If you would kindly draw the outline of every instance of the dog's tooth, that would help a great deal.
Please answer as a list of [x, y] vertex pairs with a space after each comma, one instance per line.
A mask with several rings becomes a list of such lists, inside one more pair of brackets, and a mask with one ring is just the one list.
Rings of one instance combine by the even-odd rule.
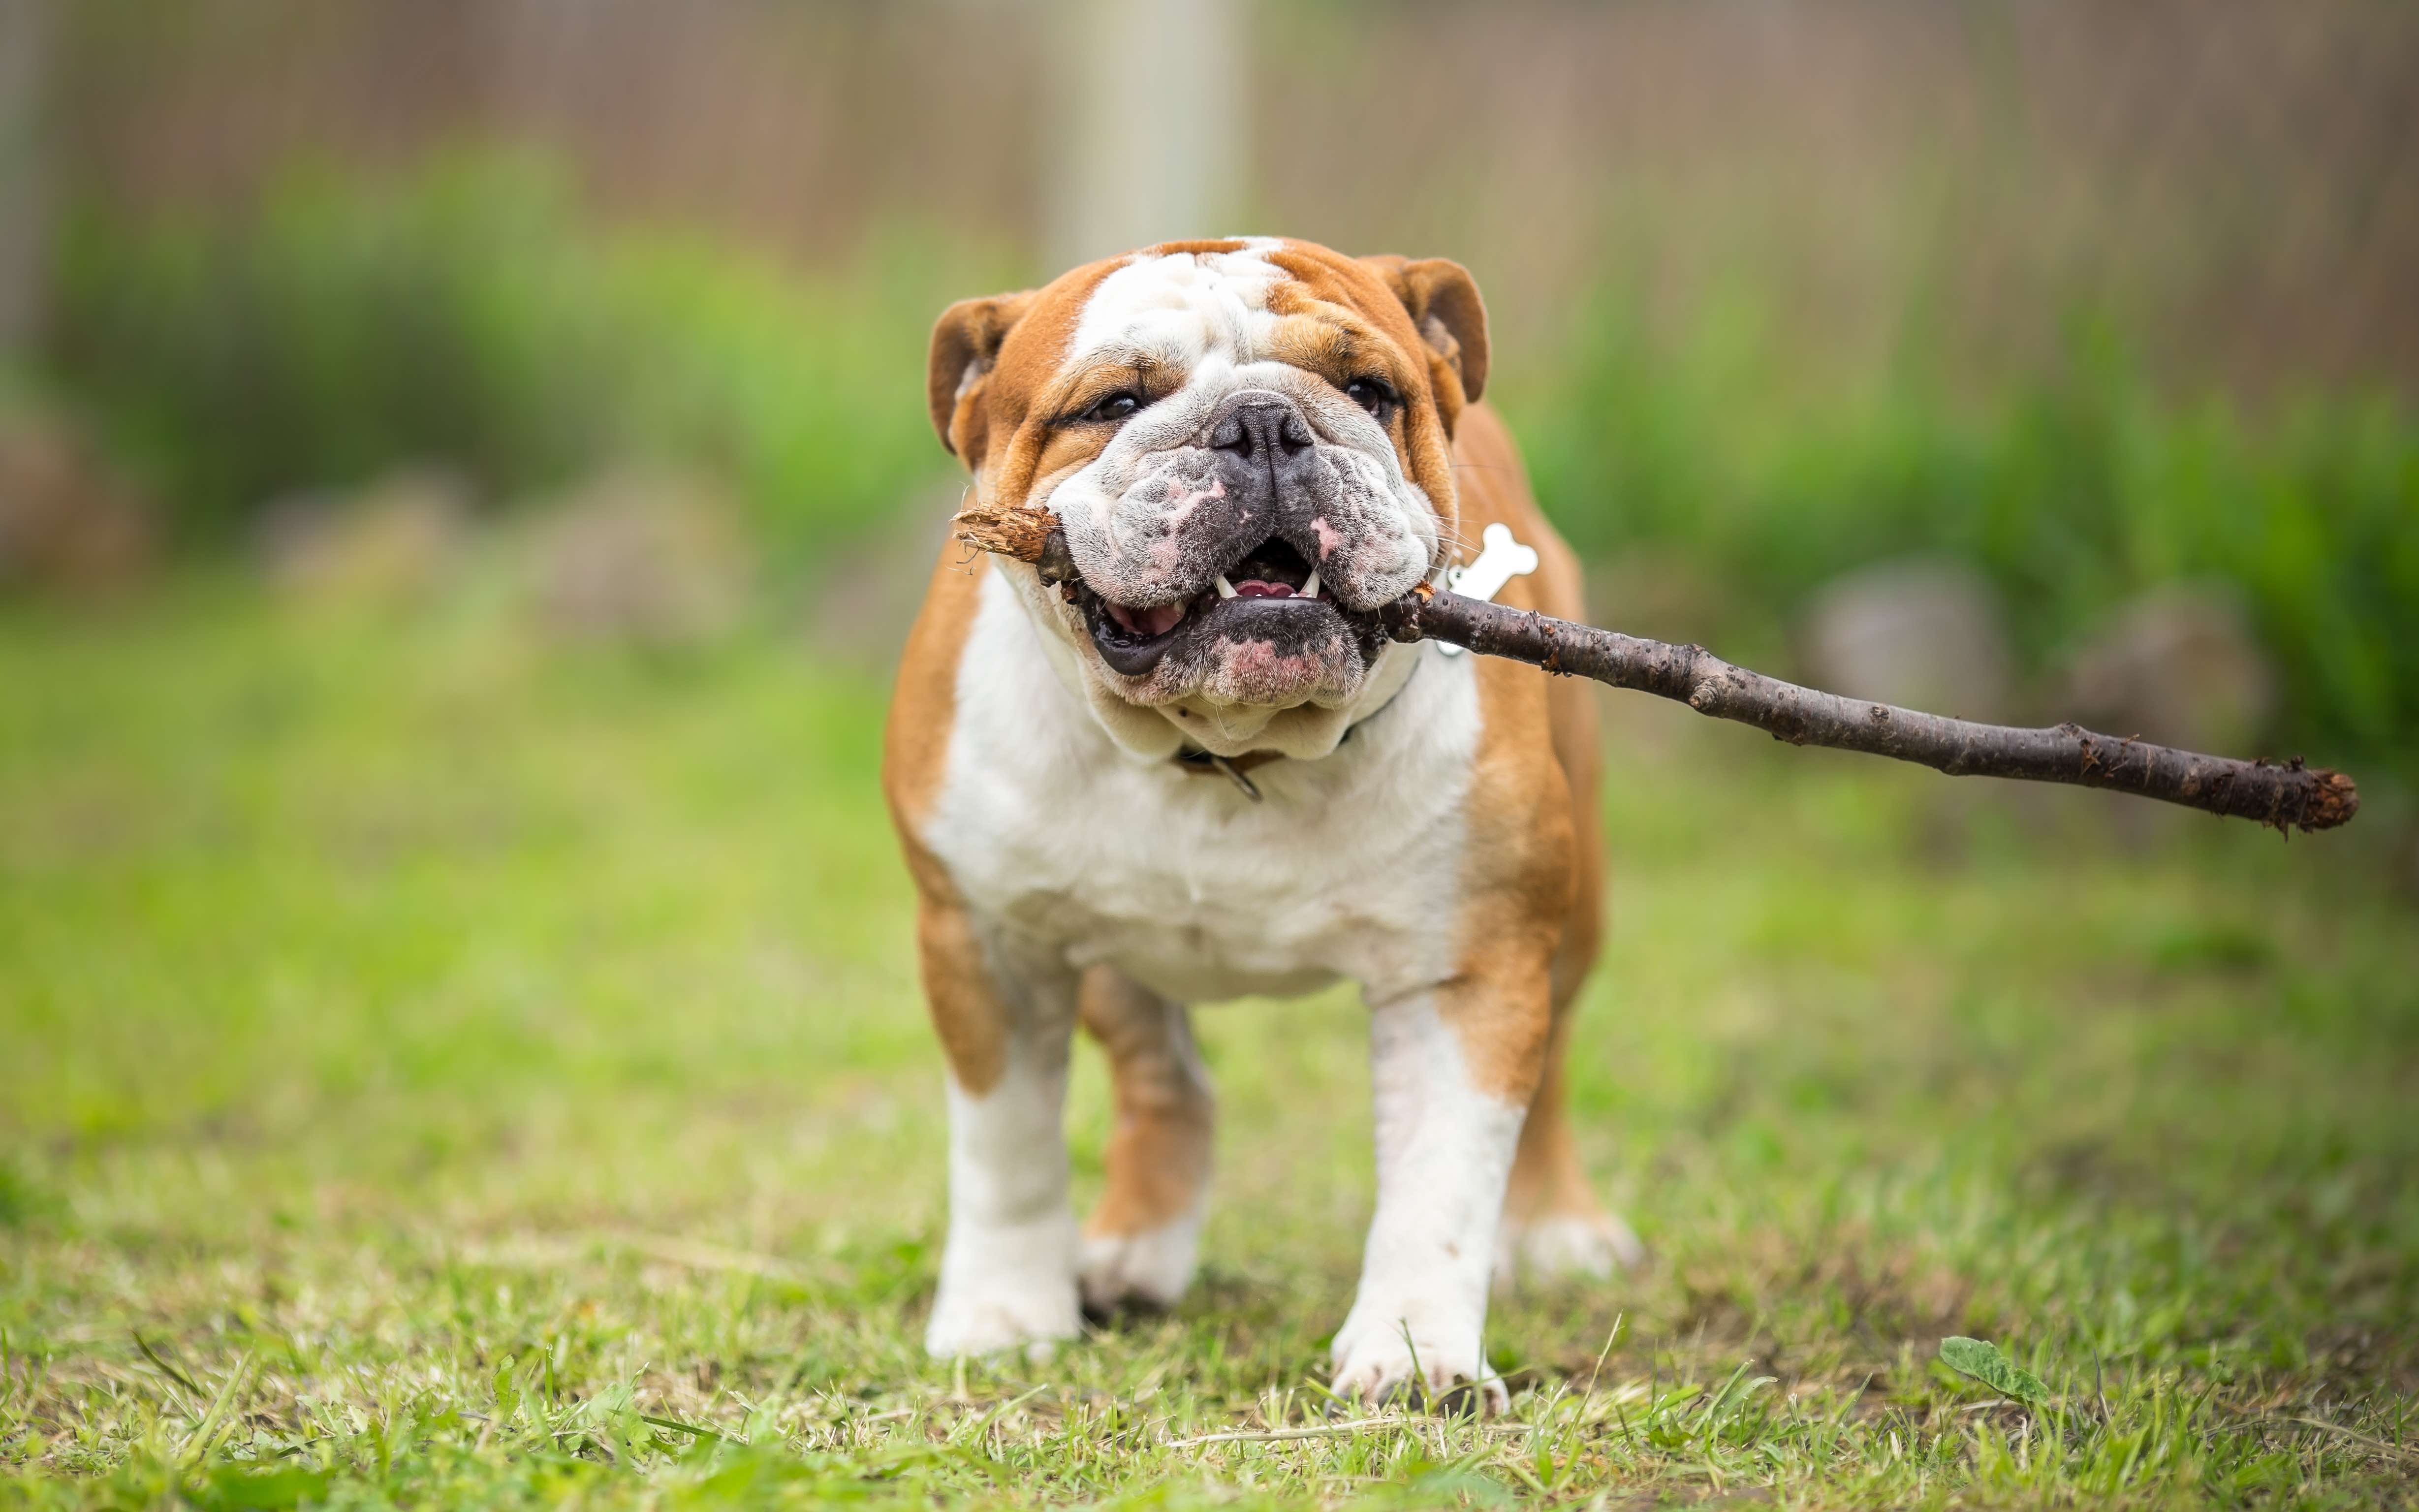
[[1317, 570], [1313, 568], [1302, 587], [1298, 592], [1298, 596], [1308, 598], [1315, 598], [1318, 595], [1320, 588], [1320, 580]]
[[1231, 599], [1238, 596], [1236, 590], [1227, 577], [1222, 573], [1217, 577], [1215, 586], [1219, 597], [1223, 599]]

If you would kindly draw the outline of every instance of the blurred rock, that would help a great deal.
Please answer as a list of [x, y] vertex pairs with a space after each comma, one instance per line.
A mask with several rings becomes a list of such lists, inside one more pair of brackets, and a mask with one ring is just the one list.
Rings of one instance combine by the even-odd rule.
[[2003, 721], [2013, 717], [2010, 660], [1996, 594], [1979, 575], [1953, 561], [1907, 559], [1875, 565], [1836, 580], [1819, 592], [1809, 616], [1802, 653], [1811, 685], [1838, 694], [1970, 719]]
[[2103, 732], [2214, 754], [2247, 756], [2275, 711], [2276, 675], [2240, 600], [2222, 588], [2203, 585], [2163, 589], [2135, 600], [2119, 610], [2103, 631], [2076, 654], [2063, 680], [2060, 715]]
[[153, 513], [139, 493], [103, 461], [76, 431], [55, 417], [32, 410], [0, 411], [0, 589], [23, 588], [85, 593], [120, 589], [140, 579], [157, 557], [158, 536]]
[[278, 501], [265, 509], [260, 532], [266, 568], [276, 586], [303, 597], [330, 603], [399, 605], [424, 598], [453, 573], [469, 544], [472, 496], [466, 479], [440, 468], [418, 467], [393, 471], [356, 490], [316, 493]]
[[627, 467], [603, 473], [562, 497], [533, 528], [532, 563], [534, 607], [548, 627], [573, 639], [630, 641], [657, 646], [694, 645], [721, 637], [736, 627], [746, 613], [752, 579], [750, 552], [738, 510], [724, 491], [709, 480], [689, 472], [649, 467]]
[[870, 671], [886, 671], [894, 666], [948, 537], [949, 518], [959, 507], [965, 491], [963, 479], [949, 478], [910, 497], [888, 524], [825, 555], [809, 598], [809, 638], [819, 655]]

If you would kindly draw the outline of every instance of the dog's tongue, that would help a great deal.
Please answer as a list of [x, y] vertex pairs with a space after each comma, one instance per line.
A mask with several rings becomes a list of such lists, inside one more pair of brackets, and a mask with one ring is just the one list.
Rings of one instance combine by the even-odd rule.
[[1147, 637], [1156, 637], [1173, 629], [1185, 616], [1185, 606], [1179, 605], [1132, 609], [1112, 603], [1104, 605], [1111, 617], [1131, 633]]

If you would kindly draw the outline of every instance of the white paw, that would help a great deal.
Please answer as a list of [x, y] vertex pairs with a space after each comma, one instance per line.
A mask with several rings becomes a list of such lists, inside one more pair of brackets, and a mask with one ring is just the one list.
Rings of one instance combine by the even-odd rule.
[[1071, 1278], [1053, 1289], [949, 1287], [938, 1296], [924, 1338], [928, 1352], [936, 1357], [992, 1354], [1022, 1347], [1035, 1359], [1047, 1358], [1055, 1340], [1075, 1335], [1080, 1327], [1075, 1287]]
[[1134, 1304], [1156, 1308], [1173, 1308], [1188, 1288], [1195, 1269], [1204, 1211], [1198, 1206], [1191, 1212], [1159, 1227], [1130, 1235], [1086, 1235], [1081, 1242], [1078, 1269], [1084, 1307], [1096, 1316], [1111, 1314], [1123, 1304]]
[[944, 1260], [940, 1282], [924, 1339], [928, 1352], [937, 1357], [989, 1354], [1024, 1346], [1036, 1358], [1046, 1356], [1053, 1341], [1075, 1335], [1081, 1328], [1074, 1272], [1071, 1214], [1065, 1223], [977, 1235], [951, 1236]]
[[[1483, 1412], [1497, 1413], [1508, 1410], [1508, 1394], [1501, 1379], [1487, 1365], [1481, 1353], [1478, 1319], [1449, 1323], [1435, 1313], [1456, 1311], [1412, 1305], [1366, 1311], [1358, 1304], [1333, 1343], [1332, 1389], [1339, 1396], [1374, 1406], [1400, 1396], [1411, 1406], [1455, 1411], [1472, 1398]], [[1414, 1385], [1414, 1357], [1425, 1389]]]
[[1515, 1227], [1507, 1224], [1499, 1238], [1495, 1279], [1498, 1287], [1509, 1285], [1517, 1273], [1527, 1279], [1546, 1281], [1574, 1278], [1608, 1279], [1619, 1270], [1637, 1267], [1644, 1260], [1644, 1247], [1626, 1223], [1611, 1213], [1552, 1215]]

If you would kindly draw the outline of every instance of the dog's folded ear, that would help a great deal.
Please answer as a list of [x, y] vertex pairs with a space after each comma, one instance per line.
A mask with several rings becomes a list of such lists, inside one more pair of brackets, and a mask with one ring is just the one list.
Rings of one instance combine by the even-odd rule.
[[993, 369], [1006, 337], [1032, 303], [1033, 292], [1028, 291], [961, 301], [949, 306], [937, 320], [931, 337], [928, 372], [928, 397], [932, 422], [944, 446], [972, 465], [979, 460], [981, 435], [969, 433], [971, 401], [978, 395], [983, 378]]
[[1488, 372], [1488, 341], [1486, 311], [1474, 282], [1465, 268], [1446, 258], [1410, 260], [1390, 255], [1361, 258], [1394, 291], [1428, 347], [1457, 381], [1462, 402], [1474, 402], [1482, 396]]

